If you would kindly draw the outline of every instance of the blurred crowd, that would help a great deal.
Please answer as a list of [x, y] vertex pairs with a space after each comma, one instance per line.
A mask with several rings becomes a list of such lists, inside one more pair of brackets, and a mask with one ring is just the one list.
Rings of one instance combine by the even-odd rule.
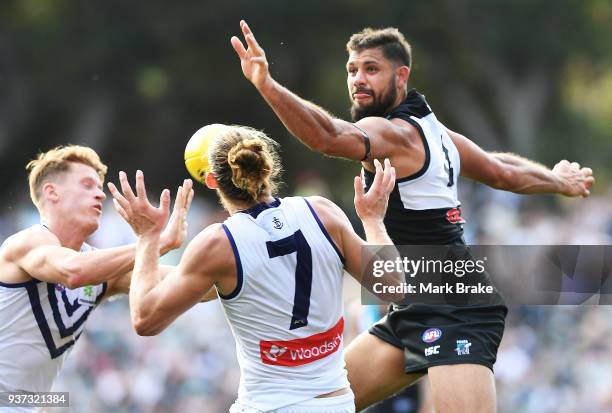
[[[118, 297], [107, 302], [95, 311], [56, 383], [54, 391], [70, 391], [71, 410], [53, 409], [49, 411], [156, 413], [182, 412], [219, 413], [227, 410], [236, 396], [239, 374], [232, 335], [218, 301], [196, 305], [158, 337], [138, 337], [131, 328], [127, 297]], [[500, 413], [612, 413], [612, 306], [598, 305], [576, 306], [514, 306], [510, 308], [506, 329], [495, 367]], [[541, 197], [521, 197], [462, 182], [463, 213], [467, 220], [466, 239], [473, 244], [612, 244], [612, 189], [599, 192], [587, 200], [575, 200]], [[134, 242], [131, 230], [113, 210], [112, 204], [107, 201], [100, 229], [90, 242], [98, 248]], [[220, 207], [197, 196], [189, 216], [189, 239], [209, 223], [222, 221], [225, 216]], [[37, 212], [24, 201], [0, 217], [0, 235], [2, 239], [19, 229], [38, 222]], [[328, 193], [324, 181], [314, 172], [297, 187], [297, 194]], [[348, 278], [345, 298], [348, 315], [354, 313], [351, 309], [359, 305], [359, 291]], [[347, 331], [362, 330], [370, 321], [348, 316]], [[163, 263], [177, 263], [181, 250], [164, 256]], [[405, 412], [417, 412], [415, 406], [406, 405]], [[346, 204], [344, 209], [352, 214], [352, 205]]]

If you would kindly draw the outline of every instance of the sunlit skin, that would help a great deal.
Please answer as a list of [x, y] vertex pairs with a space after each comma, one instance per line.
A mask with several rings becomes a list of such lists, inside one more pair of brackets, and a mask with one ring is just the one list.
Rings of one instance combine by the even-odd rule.
[[398, 106], [406, 96], [406, 86], [410, 70], [407, 66], [399, 66], [395, 63], [385, 58], [380, 48], [364, 49], [362, 52], [352, 51], [347, 62], [347, 82], [349, 97], [352, 103], [351, 113], [355, 121], [367, 116], [380, 116], [385, 114], [389, 109]]

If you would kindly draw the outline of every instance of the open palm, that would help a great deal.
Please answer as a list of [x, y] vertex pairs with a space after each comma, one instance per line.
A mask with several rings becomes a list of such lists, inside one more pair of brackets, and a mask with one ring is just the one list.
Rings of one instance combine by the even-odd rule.
[[116, 209], [121, 216], [129, 223], [136, 235], [141, 236], [160, 233], [166, 225], [169, 213], [170, 195], [167, 189], [163, 190], [160, 199], [160, 204], [159, 208], [154, 207], [148, 200], [144, 183], [144, 175], [140, 170], [136, 174], [136, 196], [133, 192], [125, 173], [122, 170], [119, 175], [122, 192], [121, 194], [111, 182], [108, 186], [113, 196], [113, 201]]

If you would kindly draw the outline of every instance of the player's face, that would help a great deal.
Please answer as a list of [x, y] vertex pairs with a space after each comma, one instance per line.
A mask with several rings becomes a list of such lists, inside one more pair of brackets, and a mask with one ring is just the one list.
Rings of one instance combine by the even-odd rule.
[[106, 197], [103, 191], [102, 183], [95, 169], [87, 165], [72, 162], [70, 168], [56, 183], [59, 206], [62, 213], [70, 217], [71, 222], [93, 232], [98, 228], [99, 222], [102, 212], [102, 208], [103, 202]]
[[350, 53], [347, 65], [347, 86], [352, 103], [351, 108], [351, 115], [354, 121], [370, 116], [382, 116], [395, 105], [398, 93], [396, 83], [394, 64], [385, 58], [380, 48], [373, 48], [358, 52], [354, 51]]

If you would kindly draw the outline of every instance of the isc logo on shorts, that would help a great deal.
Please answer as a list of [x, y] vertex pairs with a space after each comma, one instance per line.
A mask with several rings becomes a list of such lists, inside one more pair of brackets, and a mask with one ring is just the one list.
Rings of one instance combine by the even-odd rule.
[[342, 317], [337, 324], [327, 331], [303, 338], [285, 341], [260, 341], [260, 356], [263, 363], [269, 365], [290, 366], [297, 366], [307, 364], [326, 357], [335, 352], [339, 349], [342, 342], [342, 338], [344, 322]]
[[440, 345], [436, 345], [436, 346], [427, 347], [424, 352], [426, 357], [427, 356], [428, 356], [440, 354], [439, 349], [440, 351]]

